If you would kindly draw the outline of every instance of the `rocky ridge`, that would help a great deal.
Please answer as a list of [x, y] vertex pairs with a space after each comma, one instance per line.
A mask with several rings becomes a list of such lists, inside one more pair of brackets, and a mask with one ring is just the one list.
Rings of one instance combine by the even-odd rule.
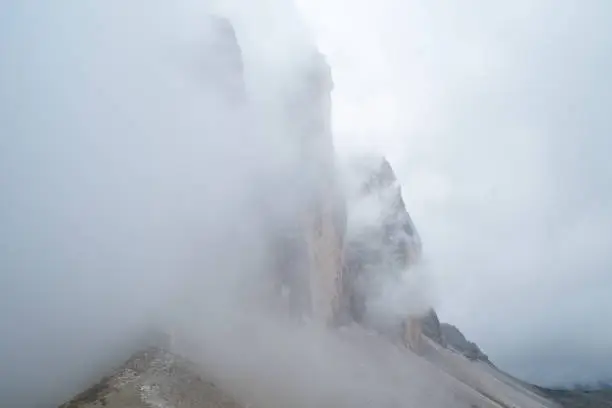
[[214, 383], [204, 379], [189, 361], [162, 349], [152, 347], [135, 354], [125, 363], [108, 376], [103, 378], [96, 384], [60, 406], [59, 408], [127, 407], [140, 407], [163, 408], [176, 407], [193, 408], [206, 406], [215, 407], [238, 408], [239, 406], [228, 395], [217, 388]]

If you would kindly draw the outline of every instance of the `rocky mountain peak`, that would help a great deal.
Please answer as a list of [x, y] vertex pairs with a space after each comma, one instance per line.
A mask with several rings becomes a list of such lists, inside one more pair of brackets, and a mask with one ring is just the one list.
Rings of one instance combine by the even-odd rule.
[[419, 260], [421, 252], [421, 243], [420, 238], [405, 205], [397, 178], [390, 164], [386, 158], [378, 156], [357, 157], [349, 162], [346, 169], [347, 209], [348, 216], [345, 258], [345, 290], [348, 294], [350, 314], [355, 321], [389, 334], [393, 337], [402, 336], [402, 324], [398, 321], [381, 323], [381, 318], [373, 315], [372, 303], [384, 297], [385, 287], [395, 282], [399, 285], [407, 270]]
[[[375, 297], [375, 283], [380, 279], [394, 279], [404, 273], [411, 273], [409, 268], [419, 261], [422, 250], [421, 240], [409, 214], [402, 196], [402, 191], [394, 171], [387, 159], [381, 156], [358, 157], [348, 164], [348, 202], [349, 225], [347, 239], [346, 262], [347, 266], [346, 277], [348, 290], [352, 299], [352, 317], [359, 322], [366, 320], [368, 298]], [[472, 360], [489, 361], [487, 357], [475, 343], [468, 341], [462, 333], [453, 325], [441, 323], [435, 310], [431, 308], [418, 316], [418, 325], [412, 330], [417, 330], [443, 347], [448, 347]], [[409, 319], [408, 310], [405, 317]]]
[[[173, 338], [161, 338], [164, 348], [150, 347], [134, 356], [109, 376], [60, 407], [65, 408], [123, 407], [146, 408], [202, 407], [331, 406], [335, 407], [388, 406], [427, 406], [552, 408], [521, 388], [497, 379], [498, 372], [485, 372], [478, 360], [472, 366], [465, 358], [488, 361], [487, 357], [454, 327], [440, 322], [434, 309], [423, 311], [405, 310], [400, 319], [382, 320], [372, 312], [371, 301], [384, 295], [383, 286], [400, 282], [420, 260], [422, 249], [421, 240], [404, 202], [401, 187], [387, 158], [374, 156], [355, 159], [347, 167], [344, 191], [339, 186], [331, 132], [331, 72], [323, 56], [315, 53], [295, 75], [297, 84], [279, 103], [286, 108], [288, 137], [299, 139], [300, 159], [289, 174], [289, 183], [311, 192], [304, 200], [290, 201], [296, 205], [281, 222], [256, 238], [270, 242], [271, 276], [261, 277], [273, 288], [265, 294], [283, 301], [273, 304], [314, 323], [313, 334], [292, 325], [290, 332], [303, 330], [298, 337], [284, 332], [284, 337], [255, 323], [246, 326], [255, 330], [238, 333], [246, 339], [221, 339], [240, 343], [241, 356], [231, 355], [231, 375], [221, 377], [204, 367], [167, 350], [172, 348]], [[213, 17], [213, 35], [205, 54], [205, 70], [211, 87], [245, 101], [241, 51], [231, 24], [225, 19]], [[345, 314], [357, 325], [329, 331], [339, 314]], [[281, 201], [287, 191], [271, 188], [272, 201]], [[261, 364], [257, 358], [257, 347], [272, 351]], [[434, 359], [421, 358], [421, 340]], [[247, 337], [258, 338], [261, 330], [265, 339], [259, 344]], [[396, 339], [417, 353], [394, 345]], [[257, 388], [252, 384], [261, 384], [267, 393]], [[435, 342], [422, 340], [422, 333]], [[239, 393], [235, 384], [245, 387]], [[198, 342], [198, 347], [211, 347]], [[237, 333], [230, 330], [228, 338]]]

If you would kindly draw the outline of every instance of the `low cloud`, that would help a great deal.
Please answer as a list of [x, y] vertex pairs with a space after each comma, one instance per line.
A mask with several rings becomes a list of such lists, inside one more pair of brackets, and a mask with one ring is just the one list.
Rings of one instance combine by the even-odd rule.
[[600, 363], [612, 357], [612, 332], [605, 323], [610, 304], [612, 258], [606, 249], [612, 244], [609, 184], [611, 171], [607, 154], [612, 123], [604, 108], [611, 104], [607, 73], [611, 64], [609, 19], [612, 9], [602, 2], [548, 1], [487, 2], [479, 0], [463, 3], [386, 0], [380, 2], [298, 1], [316, 29], [319, 41], [334, 68], [336, 145], [341, 152], [375, 151], [388, 157], [400, 180], [408, 209], [422, 237], [425, 257], [429, 260], [440, 319], [454, 323], [472, 340], [478, 343], [498, 366], [528, 380], [546, 384], [611, 378], [612, 372]]

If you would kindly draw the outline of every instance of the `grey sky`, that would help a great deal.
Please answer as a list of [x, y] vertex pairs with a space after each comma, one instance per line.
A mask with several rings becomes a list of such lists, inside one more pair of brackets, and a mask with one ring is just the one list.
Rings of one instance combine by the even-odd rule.
[[[612, 29], [607, 27], [611, 11], [607, 2], [531, 1], [500, 2], [399, 1], [300, 0], [300, 6], [333, 67], [335, 81], [334, 108], [337, 146], [340, 154], [373, 149], [388, 155], [404, 187], [404, 197], [422, 237], [436, 295], [434, 301], [443, 319], [456, 324], [503, 368], [532, 381], [578, 380], [612, 376], [612, 330], [604, 324], [612, 306], [610, 185], [612, 169], [606, 159], [611, 123], [607, 116]], [[163, 295], [175, 277], [166, 270], [192, 255], [192, 242], [209, 226], [214, 231], [236, 220], [214, 217], [239, 202], [246, 175], [253, 170], [234, 147], [244, 139], [213, 140], [201, 137], [203, 128], [215, 127], [201, 114], [204, 105], [215, 119], [227, 113], [197, 91], [195, 56], [200, 48], [202, 9], [192, 0], [174, 8], [159, 2], [116, 2], [42, 5], [33, 2], [7, 1], [0, 8], [0, 164], [2, 241], [0, 317], [5, 335], [0, 341], [0, 355], [12, 363], [0, 365], [0, 376], [27, 389], [29, 380], [43, 382], [62, 363], [68, 371], [88, 374], [88, 365], [67, 355], [102, 357], [109, 343], [151, 314], [155, 296]], [[297, 52], [288, 40], [280, 53], [260, 44], [268, 62], [291, 60], [287, 53]], [[99, 271], [81, 272], [86, 265], [98, 265]], [[255, 38], [242, 25], [244, 41]], [[167, 134], [181, 135], [168, 142]], [[278, 85], [261, 81], [259, 87]]]
[[334, 98], [336, 141], [340, 153], [356, 150], [376, 150], [388, 156], [402, 182], [407, 205], [423, 238], [425, 255], [436, 292], [435, 302], [443, 320], [455, 323], [503, 368], [523, 378], [544, 383], [583, 381], [612, 376], [612, 330], [606, 322], [612, 310], [612, 167], [608, 155], [612, 148], [610, 108], [612, 104], [612, 4], [605, 1], [418, 1], [381, 0], [377, 2], [332, 0], [300, 1], [333, 65], [336, 87]]

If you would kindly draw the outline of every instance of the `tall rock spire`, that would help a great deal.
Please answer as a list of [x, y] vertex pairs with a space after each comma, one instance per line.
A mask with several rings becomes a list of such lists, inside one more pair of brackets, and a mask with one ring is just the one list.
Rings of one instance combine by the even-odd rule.
[[299, 205], [299, 235], [293, 238], [295, 247], [301, 247], [293, 252], [300, 253], [300, 257], [284, 263], [283, 275], [291, 275], [290, 290], [294, 305], [299, 304], [299, 313], [309, 315], [315, 320], [327, 324], [331, 323], [336, 319], [341, 295], [341, 280], [343, 249], [344, 221], [343, 202], [339, 194], [336, 174], [335, 155], [331, 126], [331, 91], [333, 87], [330, 68], [322, 54], [313, 51], [295, 71], [290, 87], [286, 94], [286, 101], [284, 114], [287, 119], [287, 137], [297, 144], [298, 154], [295, 176], [293, 182], [301, 191], [303, 200]]
[[313, 316], [321, 322], [330, 323], [335, 321], [339, 312], [342, 284], [344, 219], [343, 200], [340, 196], [336, 174], [335, 155], [331, 125], [331, 93], [333, 86], [330, 67], [320, 53], [313, 53], [311, 63], [305, 67], [304, 74], [305, 87], [299, 97], [303, 99], [301, 111], [296, 122], [301, 140], [301, 148], [306, 175], [310, 178], [309, 187], [311, 192], [309, 205], [305, 215], [306, 231], [306, 240], [309, 252], [309, 277]]

